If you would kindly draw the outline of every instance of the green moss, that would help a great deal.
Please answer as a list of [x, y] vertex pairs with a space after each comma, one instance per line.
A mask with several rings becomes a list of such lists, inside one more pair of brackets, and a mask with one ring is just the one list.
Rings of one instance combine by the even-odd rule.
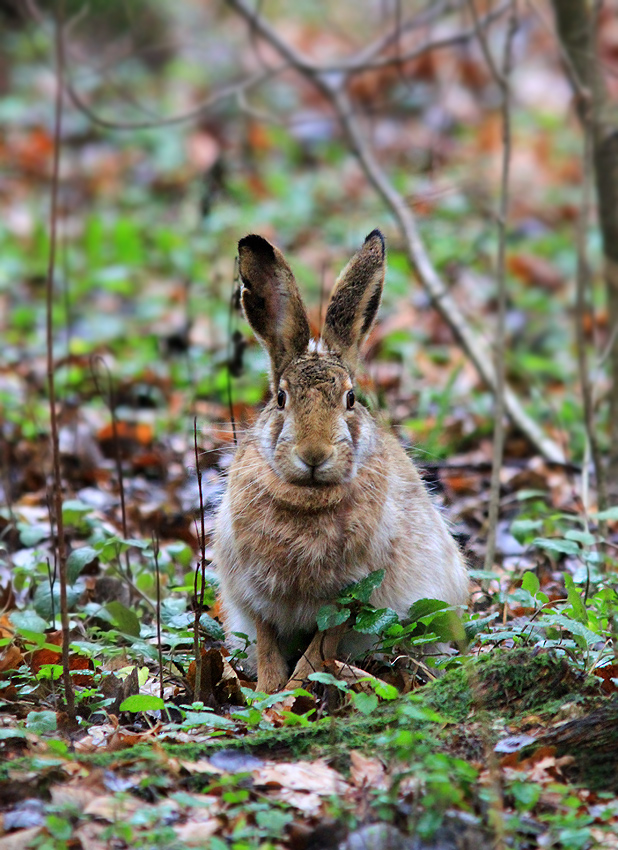
[[[428, 705], [457, 721], [463, 720], [474, 710], [493, 712], [498, 711], [504, 716], [511, 717], [522, 712], [539, 712], [555, 708], [556, 701], [562, 701], [570, 694], [580, 695], [589, 690], [584, 675], [572, 668], [564, 657], [560, 657], [551, 652], [536, 652], [532, 649], [520, 648], [502, 652], [496, 651], [479, 658], [470, 658], [466, 664], [448, 672], [439, 680], [425, 687], [425, 691]], [[592, 682], [589, 689], [596, 688]]]

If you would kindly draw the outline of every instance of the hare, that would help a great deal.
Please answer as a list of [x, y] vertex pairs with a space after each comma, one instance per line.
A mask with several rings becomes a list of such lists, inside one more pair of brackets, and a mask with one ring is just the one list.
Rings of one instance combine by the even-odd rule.
[[239, 445], [216, 521], [214, 549], [225, 625], [230, 645], [243, 646], [231, 633], [243, 633], [258, 642], [248, 650], [247, 670], [258, 673], [257, 690], [275, 692], [289, 680], [288, 666], [295, 634], [306, 632], [315, 634], [289, 681], [297, 684], [326, 658], [336, 655], [345, 626], [317, 633], [315, 617], [322, 606], [335, 600], [342, 588], [381, 568], [386, 574], [370, 600], [377, 607], [390, 607], [404, 618], [413, 602], [424, 597], [438, 598], [454, 605], [465, 604], [468, 593], [466, 567], [455, 543], [409, 458], [394, 436], [378, 426], [366, 408], [356, 401], [354, 379], [361, 346], [372, 326], [379, 308], [385, 273], [385, 240], [379, 229], [373, 230], [338, 278], [328, 306], [320, 339], [311, 339], [307, 315], [292, 272], [282, 253], [261, 236], [248, 234], [238, 245], [242, 305], [248, 322], [269, 355], [272, 398]]

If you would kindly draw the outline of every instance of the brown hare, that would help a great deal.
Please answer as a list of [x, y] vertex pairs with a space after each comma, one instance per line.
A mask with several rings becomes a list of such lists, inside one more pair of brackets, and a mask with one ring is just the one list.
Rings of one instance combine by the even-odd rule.
[[326, 657], [336, 655], [344, 627], [317, 633], [315, 617], [322, 606], [334, 601], [343, 588], [376, 570], [385, 569], [385, 577], [370, 599], [376, 607], [391, 607], [404, 619], [412, 603], [426, 596], [457, 605], [467, 602], [468, 583], [465, 565], [456, 545], [414, 467], [395, 437], [377, 425], [368, 411], [355, 398], [354, 378], [361, 346], [373, 324], [380, 303], [385, 273], [385, 242], [380, 230], [373, 230], [340, 275], [332, 293], [320, 338], [312, 340], [307, 316], [292, 271], [280, 251], [259, 235], [249, 235], [239, 241], [239, 269], [242, 282], [241, 301], [247, 320], [270, 357], [272, 398], [237, 449], [216, 523], [215, 553], [225, 625], [230, 645], [243, 646], [232, 634], [239, 631], [258, 643], [248, 650], [247, 670], [258, 673], [257, 690], [273, 692], [285, 685], [289, 677], [288, 663], [295, 634], [305, 631], [315, 634], [291, 678], [296, 685]]

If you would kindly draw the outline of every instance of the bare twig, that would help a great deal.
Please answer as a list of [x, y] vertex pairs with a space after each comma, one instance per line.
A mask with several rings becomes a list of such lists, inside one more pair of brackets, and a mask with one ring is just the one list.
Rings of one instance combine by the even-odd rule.
[[[603, 512], [608, 505], [605, 470], [598, 440], [594, 412], [593, 388], [591, 382], [587, 350], [585, 322], [591, 311], [590, 298], [591, 285], [586, 243], [591, 204], [591, 193], [593, 169], [593, 140], [590, 120], [584, 116], [582, 121], [583, 135], [583, 152], [582, 197], [578, 217], [576, 234], [577, 258], [575, 326], [579, 374], [582, 396], [586, 437], [596, 477], [598, 509]], [[605, 528], [601, 528], [601, 536], [605, 536]]]
[[478, 18], [474, 0], [467, 1], [477, 28], [478, 39], [490, 70], [500, 90], [501, 98], [502, 136], [503, 148], [499, 212], [497, 220], [498, 236], [498, 246], [496, 275], [498, 308], [494, 349], [496, 382], [494, 406], [494, 426], [491, 479], [487, 528], [487, 542], [484, 567], [487, 571], [492, 570], [496, 551], [496, 537], [500, 503], [500, 475], [502, 467], [504, 443], [505, 381], [505, 344], [506, 286], [506, 233], [509, 199], [508, 189], [511, 152], [511, 95], [510, 78], [512, 63], [512, 50], [513, 40], [518, 24], [517, 0], [512, 0], [509, 22], [504, 48], [502, 69], [497, 67]]
[[[123, 538], [128, 540], [128, 532], [124, 483], [116, 409], [116, 402], [112, 377], [108, 367], [103, 357], [96, 354], [91, 360], [91, 373], [98, 393], [107, 403], [110, 413], [112, 429], [112, 437], [120, 500]], [[105, 371], [108, 383], [108, 392], [106, 396], [100, 385], [96, 367], [97, 363], [101, 365]], [[125, 567], [128, 580], [132, 582], [132, 573], [128, 548], [125, 552]]]
[[60, 155], [62, 120], [64, 61], [62, 30], [64, 6], [63, 0], [58, 0], [55, 25], [56, 89], [54, 112], [54, 143], [50, 205], [49, 250], [46, 286], [46, 318], [47, 374], [49, 395], [51, 442], [53, 473], [53, 503], [56, 516], [58, 565], [60, 588], [60, 608], [62, 631], [62, 659], [66, 709], [70, 724], [75, 724], [75, 700], [70, 668], [69, 649], [70, 643], [67, 592], [67, 556], [62, 509], [62, 483], [60, 467], [59, 437], [56, 404], [55, 373], [53, 347], [54, 338], [53, 317], [54, 283], [57, 242], [58, 196], [60, 173]]
[[200, 561], [194, 575], [194, 654], [196, 669], [194, 692], [194, 701], [199, 700], [201, 692], [202, 664], [201, 646], [199, 637], [200, 619], [203, 612], [205, 583], [205, 564], [206, 560], [205, 521], [202, 482], [202, 475], [199, 460], [197, 433], [197, 418], [194, 417], [194, 447], [199, 498], [200, 530], [198, 535], [200, 551]]
[[[473, 331], [431, 262], [421, 238], [415, 216], [404, 198], [390, 181], [370, 148], [353, 106], [341, 80], [335, 81], [284, 40], [275, 29], [243, 0], [227, 0], [228, 4], [233, 8], [296, 70], [312, 82], [331, 103], [354, 152], [367, 178], [397, 220], [409, 259], [439, 313], [455, 335], [485, 383], [495, 392], [496, 375], [486, 346]], [[524, 411], [517, 397], [509, 387], [505, 387], [504, 399], [507, 412], [513, 422], [547, 460], [560, 463], [564, 461], [563, 451], [556, 443], [545, 435], [542, 430]]]
[[91, 121], [99, 126], [109, 129], [134, 131], [144, 129], [157, 128], [189, 122], [199, 117], [205, 112], [224, 101], [241, 95], [278, 75], [287, 68], [287, 64], [283, 64], [259, 73], [239, 82], [228, 85], [206, 98], [192, 109], [176, 115], [165, 117], [159, 117], [148, 120], [131, 122], [124, 122], [105, 118], [92, 109], [81, 96], [70, 79], [65, 82], [67, 92], [75, 107], [85, 114]]
[[161, 592], [159, 560], [159, 539], [158, 530], [152, 533], [153, 558], [154, 558], [156, 582], [156, 618], [157, 646], [159, 669], [160, 698], [164, 699], [164, 675], [161, 629]]

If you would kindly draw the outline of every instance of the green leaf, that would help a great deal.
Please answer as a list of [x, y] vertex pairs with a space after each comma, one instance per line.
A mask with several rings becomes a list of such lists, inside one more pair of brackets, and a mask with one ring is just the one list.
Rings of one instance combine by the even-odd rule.
[[468, 571], [468, 575], [474, 580], [479, 581], [496, 580], [500, 580], [500, 575], [497, 573], [489, 570], [479, 569], [472, 569]]
[[364, 611], [358, 615], [354, 624], [354, 629], [359, 632], [367, 634], [381, 634], [390, 626], [398, 622], [398, 617], [395, 611], [389, 608], [384, 609]]
[[512, 522], [510, 526], [510, 532], [520, 544], [525, 544], [531, 532], [535, 532], [543, 526], [543, 520], [519, 519]]
[[25, 730], [20, 728], [0, 728], [0, 741], [1, 741], [13, 738], [25, 738], [26, 734]]
[[396, 687], [378, 679], [374, 679], [372, 682], [376, 695], [385, 700], [391, 700], [399, 698], [399, 692]]
[[537, 538], [533, 540], [533, 545], [541, 548], [546, 551], [558, 554], [576, 555], [580, 554], [580, 547], [578, 543], [572, 540], [568, 540], [559, 538]]
[[378, 697], [373, 693], [369, 694], [362, 692], [351, 694], [353, 704], [358, 711], [365, 715], [371, 714], [378, 707]]
[[120, 602], [114, 600], [107, 603], [103, 608], [108, 612], [112, 619], [112, 623], [123, 633], [134, 637], [139, 637], [140, 631], [140, 622], [135, 612], [129, 609]]
[[67, 572], [69, 584], [73, 584], [77, 579], [85, 567], [90, 564], [98, 558], [98, 553], [92, 546], [85, 546], [72, 551], [67, 560]]
[[349, 690], [349, 685], [344, 681], [338, 679], [332, 674], [325, 672], [315, 672], [308, 675], [309, 680], [319, 682], [323, 684], [335, 686], [340, 690], [346, 692]]
[[535, 573], [528, 571], [523, 574], [521, 585], [522, 589], [528, 592], [533, 596], [539, 591], [540, 587], [539, 580]]
[[348, 609], [340, 607], [334, 604], [329, 604], [321, 607], [317, 615], [317, 623], [319, 631], [324, 631], [329, 628], [342, 624], [349, 618], [349, 613]]
[[34, 711], [28, 714], [26, 720], [26, 728], [35, 733], [39, 734], [56, 731], [57, 727], [57, 720], [56, 713], [52, 711], [42, 711], [38, 712]]
[[409, 619], [414, 622], [420, 621], [421, 619], [444, 609], [448, 607], [447, 603], [441, 600], [430, 598], [422, 598], [413, 603], [409, 610], [408, 615]]
[[26, 632], [44, 635], [47, 628], [47, 621], [41, 617], [31, 609], [27, 609], [23, 611], [15, 611], [10, 614], [10, 619], [11, 623], [17, 631], [21, 633]]
[[136, 694], [128, 697], [123, 701], [119, 707], [119, 711], [127, 711], [133, 713], [156, 710], [163, 710], [165, 706], [163, 698], [148, 694]]
[[598, 542], [596, 537], [589, 532], [583, 531], [576, 529], [568, 529], [565, 534], [565, 539], [577, 541], [579, 543], [583, 546], [594, 546]]
[[[52, 591], [48, 582], [45, 582], [38, 585], [35, 591], [33, 599], [33, 607], [38, 615], [45, 618], [48, 622], [52, 619]], [[83, 592], [83, 585], [77, 584], [72, 586], [67, 587], [67, 604], [70, 611], [77, 602], [78, 602]], [[60, 613], [60, 591], [59, 582], [55, 583], [53, 591], [53, 607], [56, 618]]]
[[382, 569], [370, 573], [358, 582], [345, 588], [339, 596], [339, 600], [344, 604], [352, 599], [365, 603], [368, 603], [372, 593], [382, 582], [386, 571]]
[[584, 604], [580, 593], [574, 583], [573, 579], [569, 574], [565, 573], [564, 578], [568, 596], [568, 600], [571, 607], [571, 613], [574, 619], [575, 619], [584, 626], [587, 626], [589, 622], [588, 612]]
[[601, 636], [595, 633], [576, 620], [562, 614], [548, 613], [542, 616], [539, 624], [543, 625], [558, 626], [569, 631], [576, 639], [581, 638], [576, 642], [585, 649], [592, 646], [602, 640]]
[[218, 715], [213, 712], [205, 711], [187, 711], [182, 725], [192, 727], [203, 726], [207, 726], [211, 728], [224, 729], [237, 729], [237, 724], [229, 718]]
[[200, 627], [205, 631], [207, 635], [215, 640], [221, 641], [225, 641], [225, 633], [221, 625], [215, 620], [204, 612], [199, 619]]
[[93, 512], [92, 506], [79, 500], [69, 500], [63, 503], [62, 510], [63, 522], [67, 525], [73, 525], [80, 524], [84, 517], [88, 514]]
[[50, 536], [50, 528], [48, 527], [36, 525], [28, 525], [24, 523], [18, 523], [20, 541], [24, 547], [29, 548], [36, 546], [40, 542]]
[[181, 541], [177, 541], [168, 545], [166, 548], [169, 555], [182, 566], [186, 568], [190, 565], [193, 557], [193, 551], [187, 544]]
[[618, 520], [618, 506], [613, 506], [603, 511], [596, 513], [591, 513], [590, 516], [598, 521], [614, 521]]
[[494, 613], [486, 617], [481, 617], [464, 623], [464, 629], [467, 640], [469, 641], [485, 630], [485, 628], [493, 622], [499, 615], [498, 613]]

